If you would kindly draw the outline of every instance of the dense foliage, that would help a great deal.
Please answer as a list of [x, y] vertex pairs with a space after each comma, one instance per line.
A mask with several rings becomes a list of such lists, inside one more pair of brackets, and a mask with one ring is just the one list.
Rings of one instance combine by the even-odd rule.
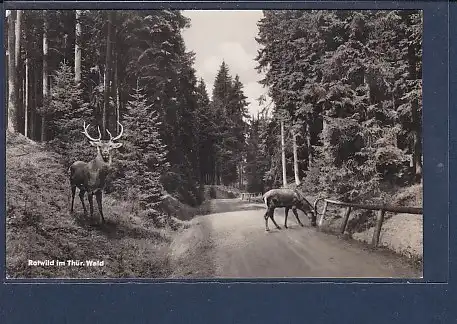
[[[421, 126], [421, 41], [422, 19], [420, 11], [394, 10], [390, 11], [294, 10], [264, 11], [264, 16], [259, 23], [259, 34], [257, 40], [262, 47], [257, 56], [258, 70], [266, 73], [262, 83], [267, 86], [274, 105], [272, 119], [262, 122], [263, 127], [258, 127], [259, 122], [255, 123], [257, 134], [252, 135], [253, 146], [257, 145], [257, 153], [251, 154], [256, 163], [269, 165], [264, 184], [271, 186], [280, 186], [280, 151], [268, 149], [279, 145], [278, 126], [280, 120], [284, 120], [289, 129], [299, 135], [298, 155], [302, 170], [310, 170], [305, 181], [308, 190], [324, 191], [344, 199], [365, 199], [381, 194], [384, 188], [420, 181], [422, 171]], [[292, 154], [290, 144], [286, 147], [289, 167]], [[258, 161], [266, 145], [268, 153], [262, 161]], [[256, 143], [263, 137], [263, 147]]]

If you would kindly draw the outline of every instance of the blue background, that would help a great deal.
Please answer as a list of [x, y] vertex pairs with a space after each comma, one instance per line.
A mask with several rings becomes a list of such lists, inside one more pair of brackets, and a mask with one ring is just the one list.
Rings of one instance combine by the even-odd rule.
[[[305, 280], [290, 279], [286, 282], [244, 281], [173, 282], [136, 280], [134, 284], [119, 280], [112, 284], [89, 281], [74, 283], [69, 281], [43, 280], [35, 284], [6, 281], [0, 287], [0, 323], [134, 323], [174, 323], [179, 322], [214, 323], [218, 322], [237, 323], [289, 323], [293, 322], [334, 323], [457, 323], [457, 293], [452, 281], [456, 270], [456, 223], [449, 215], [455, 214], [455, 198], [449, 195], [457, 190], [456, 163], [457, 116], [455, 111], [448, 107], [456, 107], [457, 71], [457, 4], [444, 2], [369, 2], [333, 2], [308, 3], [280, 2], [264, 4], [259, 2], [241, 3], [178, 3], [179, 8], [232, 9], [297, 8], [330, 9], [379, 9], [424, 8], [423, 75], [424, 199], [424, 279], [409, 283], [399, 280], [328, 280], [324, 283], [317, 283], [322, 280]], [[9, 8], [63, 9], [140, 8], [139, 4], [82, 2], [70, 4], [46, 2], [24, 3], [2, 4]], [[140, 7], [159, 8], [171, 7], [172, 3], [151, 3]], [[4, 222], [0, 222], [1, 242], [4, 247], [5, 233]], [[5, 143], [5, 129], [0, 132], [1, 143]], [[5, 204], [5, 190], [2, 186], [1, 203]], [[0, 168], [5, 168], [4, 148]], [[0, 114], [1, 125], [5, 125], [5, 114]], [[0, 259], [5, 260], [4, 250], [0, 250]], [[1, 79], [0, 88], [5, 89], [5, 80]], [[1, 263], [1, 272], [4, 279], [4, 262]], [[1, 92], [1, 102], [5, 102], [4, 92]], [[4, 63], [0, 67], [4, 76]], [[1, 14], [4, 21], [4, 10]]]

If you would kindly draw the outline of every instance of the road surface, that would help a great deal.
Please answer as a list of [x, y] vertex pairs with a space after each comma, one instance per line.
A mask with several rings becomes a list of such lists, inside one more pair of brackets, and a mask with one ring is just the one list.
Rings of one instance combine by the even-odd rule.
[[279, 231], [270, 222], [270, 232], [266, 232], [263, 217], [264, 209], [234, 211], [200, 216], [193, 220], [193, 225], [183, 233], [172, 245], [172, 257], [175, 261], [174, 278], [276, 278], [293, 277], [360, 278], [364, 277], [403, 278], [420, 278], [422, 274], [403, 259], [392, 254], [379, 251], [371, 251], [361, 244], [341, 239], [333, 235], [320, 232], [309, 225], [309, 221], [302, 213], [298, 214], [306, 227], [300, 227], [291, 211], [288, 218], [288, 229], [284, 228], [284, 209], [275, 210], [275, 221], [283, 228]]

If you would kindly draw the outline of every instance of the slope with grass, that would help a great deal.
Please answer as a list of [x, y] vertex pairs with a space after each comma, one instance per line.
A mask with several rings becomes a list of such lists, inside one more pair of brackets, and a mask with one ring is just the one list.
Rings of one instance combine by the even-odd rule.
[[[168, 260], [168, 248], [175, 232], [171, 227], [155, 228], [151, 220], [133, 212], [129, 202], [117, 200], [108, 195], [103, 200], [106, 224], [97, 227], [99, 215], [95, 207], [94, 220], [84, 217], [79, 197], [75, 197], [75, 211], [73, 216], [69, 212], [70, 190], [66, 167], [59, 163], [60, 157], [41, 144], [29, 140], [21, 135], [7, 133], [6, 154], [6, 176], [7, 180], [6, 191], [6, 270], [8, 278], [108, 278], [131, 277], [167, 277], [169, 273]], [[104, 262], [104, 266], [28, 266], [28, 260], [81, 261], [91, 260]], [[173, 218], [174, 230], [186, 224]]]

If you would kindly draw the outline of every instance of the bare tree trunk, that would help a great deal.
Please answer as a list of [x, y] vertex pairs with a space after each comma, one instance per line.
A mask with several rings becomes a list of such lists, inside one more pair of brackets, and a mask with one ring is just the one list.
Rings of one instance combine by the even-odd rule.
[[[43, 24], [44, 22], [43, 29], [43, 71], [42, 75], [43, 91], [43, 108], [46, 109], [45, 105], [47, 104], [47, 99], [49, 94], [48, 83], [48, 27], [47, 12], [45, 9], [43, 12]], [[42, 121], [41, 126], [41, 141], [46, 141], [46, 112], [43, 111], [41, 121]]]
[[17, 10], [16, 22], [15, 29], [15, 65], [16, 69], [18, 68], [19, 64], [20, 55], [21, 27], [22, 10]]
[[297, 186], [300, 185], [299, 171], [298, 162], [297, 142], [297, 136], [295, 132], [295, 130], [292, 137], [293, 139], [293, 148], [294, 166], [294, 171], [295, 183]]
[[27, 56], [27, 52], [26, 51], [25, 68], [25, 87], [24, 85], [25, 90], [24, 107], [24, 136], [27, 137], [28, 135], [28, 123], [29, 103], [29, 61]]
[[38, 79], [38, 71], [36, 68], [33, 73], [33, 82], [32, 80], [33, 88], [33, 109], [31, 109], [30, 133], [30, 138], [33, 140], [37, 139], [36, 138], [36, 131], [37, 127], [36, 123], [37, 123], [36, 119], [37, 113], [36, 111], [38, 99], [38, 91], [37, 87]]
[[8, 79], [8, 129], [10, 132], [14, 132], [16, 127], [16, 123], [15, 122], [17, 114], [17, 83], [17, 71], [15, 67], [15, 31], [14, 10], [11, 10], [8, 19]]
[[81, 36], [82, 32], [80, 19], [81, 17], [81, 10], [76, 10], [76, 16], [75, 37], [75, 67], [74, 65], [75, 73], [75, 82], [78, 86], [81, 80], [81, 45], [80, 47], [81, 41]]
[[[10, 60], [8, 48], [8, 39], [7, 39], [5, 51], [5, 61], [6, 65], [5, 72], [5, 81], [6, 79], [5, 88], [5, 93], [4, 104], [6, 108], [5, 111], [6, 118], [8, 119], [9, 113], [8, 113], [9, 93], [10, 89], [9, 88], [9, 60]], [[5, 27], [5, 31], [8, 38], [8, 26], [9, 24], [8, 19]], [[9, 19], [9, 16], [6, 18]]]
[[118, 73], [118, 57], [116, 53], [115, 67], [114, 79], [115, 94], [116, 110], [116, 130], [118, 134], [120, 130], [119, 121], [120, 123], [120, 97], [119, 92]]
[[21, 40], [21, 28], [22, 14], [22, 10], [16, 10], [15, 38], [15, 61], [16, 79], [16, 92], [17, 114], [15, 124], [16, 122], [17, 127], [16, 131], [20, 132], [20, 126], [19, 122], [20, 114], [20, 107], [24, 106], [22, 104], [23, 94], [21, 91], [21, 87], [22, 83], [19, 66], [20, 62]]
[[112, 32], [113, 34], [113, 38], [114, 38], [112, 51], [114, 54], [114, 66], [113, 87], [113, 91], [112, 91], [115, 98], [115, 118], [116, 122], [115, 124], [116, 129], [116, 133], [119, 133], [120, 129], [119, 122], [120, 124], [120, 109], [121, 101], [120, 103], [119, 81], [118, 68], [119, 62], [118, 51], [117, 34], [117, 30], [116, 21], [114, 21], [113, 25], [114, 31]]
[[284, 121], [281, 121], [281, 146], [282, 164], [282, 169], [283, 183], [283, 187], [286, 188], [287, 186], [286, 167], [285, 148], [285, 142], [284, 125]]
[[240, 162], [239, 166], [240, 168], [240, 189], [243, 188], [244, 183], [243, 182], [243, 175], [244, 177], [243, 170], [243, 162]]
[[106, 51], [105, 64], [104, 87], [104, 104], [102, 118], [103, 130], [103, 134], [105, 134], [107, 128], [109, 128], [108, 122], [109, 120], [109, 107], [110, 107], [109, 103], [110, 95], [109, 97], [110, 91], [110, 74], [112, 62], [111, 56], [112, 52], [112, 34], [113, 12], [109, 10], [108, 15], [108, 22]]
[[422, 176], [422, 153], [421, 130], [421, 125], [419, 116], [418, 111], [418, 103], [416, 99], [412, 103], [412, 123], [416, 129], [413, 132], [413, 165], [417, 183], [418, 182], [421, 182]]
[[312, 152], [311, 137], [310, 126], [308, 125], [305, 127], [307, 128], [306, 135], [306, 142], [308, 158], [308, 170], [312, 167], [313, 161]]

